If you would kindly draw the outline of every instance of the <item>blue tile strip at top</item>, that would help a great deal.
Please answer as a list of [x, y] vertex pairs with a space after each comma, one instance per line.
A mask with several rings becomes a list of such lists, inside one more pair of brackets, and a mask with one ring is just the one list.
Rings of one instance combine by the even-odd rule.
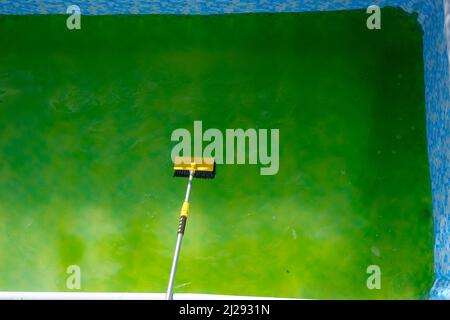
[[429, 296], [434, 299], [450, 299], [450, 85], [448, 43], [445, 32], [445, 18], [444, 7], [446, 7], [448, 28], [450, 32], [450, 0], [330, 0], [326, 1], [306, 0], [192, 0], [184, 1], [180, 0], [108, 1], [77, 0], [71, 1], [50, 1], [0, 0], [0, 14], [65, 14], [68, 5], [75, 4], [79, 6], [82, 14], [93, 15], [116, 14], [201, 14], [293, 12], [337, 10], [366, 8], [373, 3], [381, 7], [390, 6], [402, 7], [406, 12], [417, 12], [419, 21], [424, 29], [423, 41], [424, 45], [425, 88], [427, 115], [426, 114], [428, 147], [432, 185], [435, 232], [435, 269], [436, 279]]

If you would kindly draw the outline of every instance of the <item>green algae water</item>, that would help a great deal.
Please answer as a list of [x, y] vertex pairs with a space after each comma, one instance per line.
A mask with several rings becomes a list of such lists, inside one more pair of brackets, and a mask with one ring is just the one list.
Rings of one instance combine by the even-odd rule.
[[[0, 291], [68, 291], [66, 269], [73, 264], [81, 267], [81, 291], [134, 292], [165, 292], [175, 243], [179, 212], [188, 180], [172, 177], [171, 134], [177, 128], [193, 129], [194, 120], [201, 120], [205, 128], [278, 128], [280, 132], [280, 167], [277, 176], [262, 176], [256, 165], [219, 165], [215, 180], [194, 180], [191, 201], [191, 213], [182, 247], [174, 292], [305, 298], [343, 298], [370, 299], [425, 298], [433, 280], [433, 229], [426, 139], [422, 44], [422, 32], [415, 16], [393, 9], [382, 10], [382, 30], [367, 30], [365, 11], [282, 14], [253, 14], [198, 16], [152, 15], [132, 16], [82, 16], [82, 30], [66, 30], [66, 16], [0, 16]], [[374, 264], [381, 269], [381, 288], [369, 290], [367, 269]]]

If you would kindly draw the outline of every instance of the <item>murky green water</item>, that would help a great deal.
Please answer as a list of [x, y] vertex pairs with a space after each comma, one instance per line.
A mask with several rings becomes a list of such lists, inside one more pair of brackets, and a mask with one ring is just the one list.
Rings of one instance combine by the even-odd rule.
[[[80, 265], [82, 291], [164, 292], [166, 287], [175, 242], [179, 211], [184, 195], [187, 180], [173, 178], [170, 157], [172, 130], [182, 127], [192, 130], [194, 120], [202, 120], [204, 128], [280, 128], [280, 170], [277, 176], [261, 176], [257, 165], [220, 165], [214, 181], [194, 180], [190, 219], [183, 244], [175, 292], [314, 298], [425, 298], [433, 277], [433, 240], [431, 198], [426, 149], [425, 113], [421, 31], [414, 17], [394, 10], [382, 10], [382, 31], [368, 31], [365, 26], [367, 16], [364, 11], [332, 13], [212, 16], [118, 16], [82, 17], [82, 30], [67, 31], [64, 16], [0, 16], [0, 290], [29, 291], [66, 291], [67, 266]], [[369, 290], [366, 285], [368, 265], [381, 267], [381, 290]]]

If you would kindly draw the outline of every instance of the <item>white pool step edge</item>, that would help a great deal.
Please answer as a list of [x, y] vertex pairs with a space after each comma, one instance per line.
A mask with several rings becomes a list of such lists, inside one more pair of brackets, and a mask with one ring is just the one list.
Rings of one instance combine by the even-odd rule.
[[[12, 292], [4, 291], [0, 293], [0, 300], [165, 300], [165, 293], [134, 293], [122, 292], [118, 293], [108, 292]], [[288, 298], [263, 297], [249, 296], [221, 295], [208, 294], [176, 293], [174, 295], [174, 300], [291, 300]]]

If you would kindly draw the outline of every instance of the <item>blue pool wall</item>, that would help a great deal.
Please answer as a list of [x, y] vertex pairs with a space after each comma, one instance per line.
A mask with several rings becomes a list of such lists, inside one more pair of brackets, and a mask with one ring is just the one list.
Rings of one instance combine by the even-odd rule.
[[[0, 14], [65, 14], [68, 6], [75, 4], [79, 6], [82, 14], [91, 15], [118, 14], [209, 14], [298, 12], [364, 9], [371, 5], [399, 7], [410, 13], [416, 13], [423, 30], [424, 58], [427, 135], [433, 202], [435, 236], [434, 253], [434, 269], [436, 278], [430, 293], [431, 299], [450, 299], [450, 85], [449, 64], [450, 5], [450, 0], [330, 0], [326, 1], [306, 0], [215, 0], [196, 0], [184, 1], [180, 0], [108, 1], [99, 1], [83, 0], [71, 1], [45, 0], [41, 1], [9, 0], [0, 0]], [[445, 21], [447, 21], [447, 29], [449, 33], [446, 33]]]

